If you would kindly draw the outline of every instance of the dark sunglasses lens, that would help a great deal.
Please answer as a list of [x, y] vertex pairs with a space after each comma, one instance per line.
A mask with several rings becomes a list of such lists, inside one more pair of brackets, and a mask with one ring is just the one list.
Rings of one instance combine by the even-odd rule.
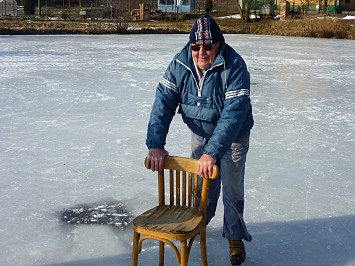
[[[211, 51], [212, 49], [212, 44], [206, 44], [208, 45], [203, 45], [203, 49], [206, 51]], [[191, 45], [191, 50], [194, 51], [199, 51], [200, 49], [200, 45]]]
[[198, 45], [192, 45], [191, 48], [192, 51], [199, 51], [200, 50], [200, 46]]
[[212, 45], [210, 44], [205, 45], [203, 46], [204, 50], [209, 51], [213, 50], [212, 49]]

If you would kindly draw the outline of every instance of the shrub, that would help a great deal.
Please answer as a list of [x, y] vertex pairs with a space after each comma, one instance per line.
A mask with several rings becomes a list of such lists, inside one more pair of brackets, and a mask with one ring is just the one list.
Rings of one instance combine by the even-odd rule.
[[205, 0], [205, 10], [208, 14], [209, 13], [211, 12], [213, 8], [213, 4], [212, 0]]
[[310, 36], [314, 36], [322, 38], [344, 38], [348, 35], [349, 27], [347, 24], [340, 20], [326, 19], [315, 19], [317, 20], [312, 20], [309, 24], [309, 28]]
[[61, 13], [60, 17], [65, 20], [67, 20], [69, 18], [69, 14], [68, 11], [64, 10], [61, 12]]
[[25, 15], [33, 15], [35, 12], [35, 4], [34, 0], [25, 0], [24, 5], [24, 11]]

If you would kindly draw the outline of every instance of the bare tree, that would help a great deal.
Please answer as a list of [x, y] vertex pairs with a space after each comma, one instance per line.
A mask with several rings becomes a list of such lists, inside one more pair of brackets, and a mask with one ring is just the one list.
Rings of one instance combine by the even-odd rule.
[[328, 4], [328, 0], [324, 0], [323, 5], [323, 11], [325, 15], [327, 12]]
[[319, 3], [318, 0], [301, 0], [301, 5], [302, 15], [306, 15], [308, 11], [310, 6], [314, 6], [318, 4]]
[[242, 7], [241, 5], [239, 1], [240, 0], [236, 0], [237, 7], [239, 12], [241, 16], [241, 20], [246, 22], [250, 22], [250, 11], [251, 5], [253, 1], [254, 0], [245, 0], [245, 5], [243, 5], [244, 0], [241, 0], [242, 4]]
[[301, 5], [302, 15], [306, 15], [310, 4], [310, 0], [301, 0]]

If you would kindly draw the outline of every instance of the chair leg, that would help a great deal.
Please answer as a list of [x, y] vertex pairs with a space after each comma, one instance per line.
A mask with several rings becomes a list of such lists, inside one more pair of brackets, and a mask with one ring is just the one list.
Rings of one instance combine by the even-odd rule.
[[132, 266], [137, 266], [138, 264], [138, 242], [140, 238], [140, 234], [136, 232], [134, 232], [133, 244], [132, 255]]
[[164, 242], [160, 241], [159, 242], [159, 266], [164, 266]]
[[187, 258], [187, 240], [183, 240], [185, 241], [181, 241], [181, 266], [187, 266], [188, 263]]
[[207, 258], [206, 240], [206, 232], [205, 230], [201, 230], [200, 233], [200, 242], [201, 254], [202, 264], [203, 266], [207, 266], [208, 265]]

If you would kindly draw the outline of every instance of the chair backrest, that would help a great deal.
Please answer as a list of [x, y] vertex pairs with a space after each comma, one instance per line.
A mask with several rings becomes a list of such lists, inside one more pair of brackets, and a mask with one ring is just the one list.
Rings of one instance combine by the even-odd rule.
[[[204, 179], [201, 192], [201, 201], [200, 206], [197, 206], [197, 198], [198, 178], [199, 178], [197, 170], [198, 160], [184, 157], [172, 156], [166, 156], [164, 162], [163, 168], [169, 170], [169, 180], [166, 182], [164, 170], [158, 172], [159, 205], [174, 205], [185, 206], [193, 208], [199, 208], [206, 218], [206, 211], [207, 201], [210, 179], [217, 179], [219, 172], [217, 165], [213, 166], [213, 172], [210, 178]], [[168, 193], [165, 193], [165, 182], [169, 183]], [[165, 202], [165, 194], [171, 195], [169, 197], [169, 203]]]

